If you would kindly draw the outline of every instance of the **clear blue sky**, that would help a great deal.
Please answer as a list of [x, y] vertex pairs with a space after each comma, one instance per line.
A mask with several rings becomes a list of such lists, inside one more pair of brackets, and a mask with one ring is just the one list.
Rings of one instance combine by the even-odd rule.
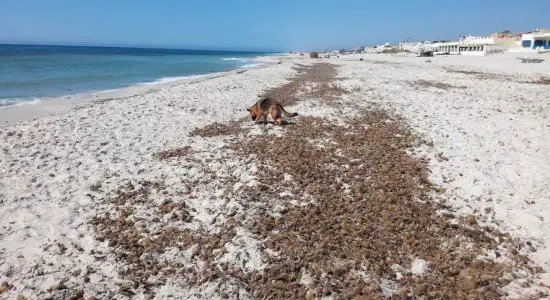
[[302, 50], [349, 47], [387, 42], [397, 42], [409, 37], [413, 40], [454, 39], [461, 35], [484, 35], [505, 29], [516, 31], [527, 31], [542, 27], [550, 27], [550, 0], [435, 0], [395, 0], [391, 1], [345, 0], [340, 1], [278, 0], [267, 1], [259, 0], [222, 0], [218, 1], [198, 0], [30, 0], [0, 0], [0, 43], [79, 44], [142, 46], [160, 47], [271, 50]]

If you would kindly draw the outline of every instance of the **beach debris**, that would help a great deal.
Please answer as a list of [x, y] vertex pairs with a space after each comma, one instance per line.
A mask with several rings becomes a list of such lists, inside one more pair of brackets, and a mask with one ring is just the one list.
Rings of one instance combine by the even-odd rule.
[[544, 61], [545, 60], [541, 58], [523, 57], [517, 57], [518, 60], [521, 60], [521, 63], [540, 63]]
[[433, 51], [429, 50], [422, 50], [420, 51], [418, 56], [421, 57], [432, 57], [434, 53]]
[[284, 106], [296, 104], [299, 100], [311, 98], [326, 100], [332, 100], [348, 92], [337, 84], [338, 79], [336, 77], [338, 73], [335, 65], [328, 63], [317, 63], [310, 65], [299, 64], [295, 63], [293, 68], [298, 74], [289, 80], [289, 82], [278, 87], [270, 89], [259, 96], [273, 98], [281, 102]]
[[[411, 265], [411, 273], [401, 273], [397, 292], [416, 296], [433, 295], [451, 298], [465, 296], [488, 298], [502, 296], [501, 288], [509, 281], [491, 281], [489, 285], [478, 283], [479, 278], [500, 278], [511, 269], [509, 265], [468, 259], [498, 246], [495, 237], [516, 250], [515, 241], [506, 234], [494, 231], [488, 233], [479, 224], [465, 221], [451, 226], [447, 217], [436, 215], [437, 206], [429, 201], [408, 201], [413, 198], [429, 199], [428, 192], [431, 188], [426, 176], [427, 172], [426, 162], [414, 159], [401, 150], [416, 144], [415, 137], [402, 126], [400, 121], [380, 111], [368, 111], [358, 117], [362, 122], [351, 118], [344, 128], [334, 125], [322, 118], [302, 117], [299, 126], [288, 128], [285, 136], [279, 138], [267, 137], [255, 137], [255, 143], [237, 142], [231, 149], [246, 156], [253, 154], [269, 164], [260, 167], [260, 186], [266, 186], [265, 190], [249, 189], [249, 199], [263, 200], [266, 208], [273, 206], [273, 196], [284, 190], [289, 190], [297, 198], [312, 197], [314, 204], [288, 207], [280, 219], [267, 214], [258, 216], [251, 225], [252, 232], [266, 242], [266, 247], [277, 253], [277, 260], [265, 258], [270, 263], [262, 273], [253, 273], [245, 282], [254, 297], [302, 297], [308, 293], [308, 287], [294, 284], [297, 269], [307, 273], [312, 285], [333, 296], [345, 295], [351, 298], [362, 296], [369, 298], [380, 296], [382, 283], [397, 278], [390, 266], [407, 262]], [[451, 274], [455, 268], [470, 270], [471, 277], [464, 280]], [[304, 141], [322, 138], [330, 139], [321, 147]], [[369, 270], [370, 281], [366, 282], [354, 274], [361, 274], [362, 270]], [[450, 241], [454, 248], [452, 253], [439, 246]], [[280, 178], [292, 176], [292, 181], [274, 185]], [[343, 193], [340, 187], [343, 181], [349, 187], [351, 193]], [[369, 155], [365, 156], [359, 149], [369, 148]], [[471, 248], [461, 240], [478, 245]], [[413, 275], [422, 276], [422, 280], [414, 279]], [[424, 258], [411, 259], [411, 255]]]
[[534, 83], [539, 84], [546, 85], [550, 85], [550, 78], [542, 77], [541, 78], [535, 81], [534, 82]]
[[231, 121], [226, 123], [220, 123], [216, 122], [201, 128], [195, 128], [190, 134], [190, 136], [213, 137], [217, 136], [230, 135], [243, 131], [240, 126], [240, 122]]
[[191, 151], [191, 148], [188, 146], [184, 146], [184, 147], [166, 150], [153, 154], [153, 156], [160, 160], [164, 160], [176, 157], [184, 157], [188, 155]]
[[418, 80], [412, 81], [408, 81], [408, 84], [413, 87], [418, 88], [425, 88], [423, 89], [431, 88], [435, 88], [443, 90], [456, 89], [464, 89], [468, 87], [464, 86], [457, 86], [446, 83], [434, 81], [420, 79]]

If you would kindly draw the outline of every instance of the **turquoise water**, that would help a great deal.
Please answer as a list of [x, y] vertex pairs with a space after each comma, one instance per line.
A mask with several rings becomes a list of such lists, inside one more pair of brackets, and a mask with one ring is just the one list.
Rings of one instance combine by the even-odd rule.
[[269, 55], [269, 53], [228, 51], [157, 49], [100, 47], [63, 46], [0, 45], [0, 108], [34, 102], [43, 98], [114, 89], [140, 84], [151, 84], [171, 81], [187, 77], [256, 66], [252, 59], [258, 56]]

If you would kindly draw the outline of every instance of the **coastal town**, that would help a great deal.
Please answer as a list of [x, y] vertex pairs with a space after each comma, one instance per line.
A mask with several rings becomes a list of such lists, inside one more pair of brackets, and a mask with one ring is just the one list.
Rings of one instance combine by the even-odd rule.
[[514, 33], [509, 30], [505, 30], [486, 36], [462, 36], [458, 40], [452, 41], [445, 40], [441, 41], [404, 41], [397, 44], [386, 43], [372, 47], [363, 46], [352, 49], [344, 49], [331, 51], [327, 51], [333, 55], [357, 53], [386, 53], [407, 52], [423, 56], [442, 55], [463, 55], [482, 56], [506, 52], [537, 54], [550, 52], [550, 29], [537, 29], [533, 31], [521, 33]]

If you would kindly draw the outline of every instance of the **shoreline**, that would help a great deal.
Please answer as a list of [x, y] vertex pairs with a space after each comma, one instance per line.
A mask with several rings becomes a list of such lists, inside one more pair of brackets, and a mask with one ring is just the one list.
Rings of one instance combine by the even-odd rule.
[[33, 120], [39, 118], [65, 113], [76, 107], [84, 105], [88, 105], [92, 103], [137, 96], [155, 90], [187, 83], [193, 83], [229, 75], [242, 73], [252, 70], [268, 67], [269, 65], [276, 64], [278, 59], [284, 56], [264, 56], [253, 58], [251, 67], [240, 67], [234, 70], [204, 74], [184, 76], [182, 78], [163, 82], [160, 77], [157, 81], [142, 83], [137, 83], [130, 86], [100, 91], [92, 91], [53, 97], [44, 97], [34, 101], [24, 102], [12, 106], [0, 107], [0, 128], [11, 125], [15, 123]]

